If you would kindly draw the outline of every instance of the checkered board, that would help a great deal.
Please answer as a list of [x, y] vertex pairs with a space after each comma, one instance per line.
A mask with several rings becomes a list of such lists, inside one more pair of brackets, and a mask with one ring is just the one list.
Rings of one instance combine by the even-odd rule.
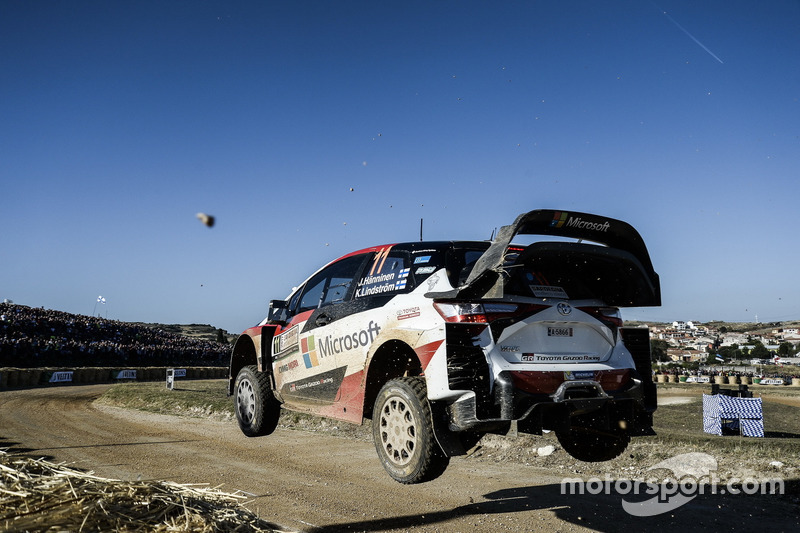
[[723, 395], [709, 395], [703, 394], [703, 424], [704, 432], [721, 436], [723, 428], [737, 431], [743, 436], [764, 437], [762, 398], [740, 398]]

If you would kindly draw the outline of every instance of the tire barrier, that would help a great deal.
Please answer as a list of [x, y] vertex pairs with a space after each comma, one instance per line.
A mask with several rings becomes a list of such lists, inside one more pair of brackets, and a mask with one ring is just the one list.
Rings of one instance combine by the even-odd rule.
[[[150, 382], [165, 381], [167, 367], [117, 367], [113, 368], [99, 367], [84, 367], [80, 368], [35, 368], [31, 369], [9, 368], [0, 368], [0, 390], [4, 390], [42, 386], [75, 385], [95, 384], [136, 381], [141, 382]], [[224, 379], [228, 377], [228, 367], [186, 367], [186, 373], [185, 380], [216, 379]], [[135, 370], [135, 379], [129, 372]]]

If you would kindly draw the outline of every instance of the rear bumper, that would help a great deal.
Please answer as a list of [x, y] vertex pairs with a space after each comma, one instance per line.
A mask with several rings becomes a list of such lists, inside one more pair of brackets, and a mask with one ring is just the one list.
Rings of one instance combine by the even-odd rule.
[[538, 434], [544, 429], [557, 431], [568, 428], [572, 417], [590, 414], [600, 430], [624, 427], [629, 435], [652, 434], [652, 414], [655, 409], [655, 402], [645, 402], [645, 385], [640, 379], [632, 379], [629, 386], [622, 390], [606, 392], [598, 382], [592, 380], [564, 381], [553, 394], [531, 394], [514, 387], [510, 372], [501, 372], [495, 381], [492, 394], [482, 398], [475, 394], [469, 394], [447, 406], [449, 430], [454, 432], [471, 431], [504, 431], [515, 421], [519, 431]]

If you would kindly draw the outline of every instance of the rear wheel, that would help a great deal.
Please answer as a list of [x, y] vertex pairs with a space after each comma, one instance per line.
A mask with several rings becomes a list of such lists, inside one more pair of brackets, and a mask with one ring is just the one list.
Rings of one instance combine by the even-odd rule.
[[372, 424], [374, 441], [378, 455], [385, 469], [392, 478], [401, 483], [410, 484], [425, 482], [439, 477], [445, 470], [449, 463], [449, 458], [444, 455], [435, 439], [433, 430], [430, 405], [428, 401], [424, 378], [406, 377], [389, 381], [379, 392], [373, 412]]
[[569, 430], [556, 432], [557, 437], [564, 450], [576, 459], [587, 462], [599, 462], [606, 461], [616, 458], [624, 452], [630, 442], [630, 438], [624, 431], [603, 431], [595, 430], [590, 427], [572, 426]]
[[246, 366], [241, 369], [237, 376], [234, 388], [234, 407], [237, 420], [240, 428], [245, 435], [252, 437], [267, 435], [273, 432], [277, 425], [280, 414], [280, 404], [272, 392], [268, 375], [262, 372], [258, 372], [256, 366]]

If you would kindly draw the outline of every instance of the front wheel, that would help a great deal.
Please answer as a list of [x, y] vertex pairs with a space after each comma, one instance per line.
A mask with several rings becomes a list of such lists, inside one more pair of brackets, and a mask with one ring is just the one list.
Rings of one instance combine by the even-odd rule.
[[439, 477], [445, 470], [449, 463], [449, 458], [443, 453], [435, 439], [433, 430], [430, 405], [428, 401], [424, 378], [406, 377], [389, 381], [379, 392], [373, 412], [372, 425], [374, 442], [379, 457], [385, 469], [392, 478], [401, 483], [410, 484], [425, 482]]
[[280, 414], [280, 404], [271, 390], [268, 373], [258, 372], [256, 366], [245, 366], [238, 372], [234, 387], [234, 408], [238, 424], [243, 433], [249, 437], [268, 435], [274, 431], [277, 425]]

